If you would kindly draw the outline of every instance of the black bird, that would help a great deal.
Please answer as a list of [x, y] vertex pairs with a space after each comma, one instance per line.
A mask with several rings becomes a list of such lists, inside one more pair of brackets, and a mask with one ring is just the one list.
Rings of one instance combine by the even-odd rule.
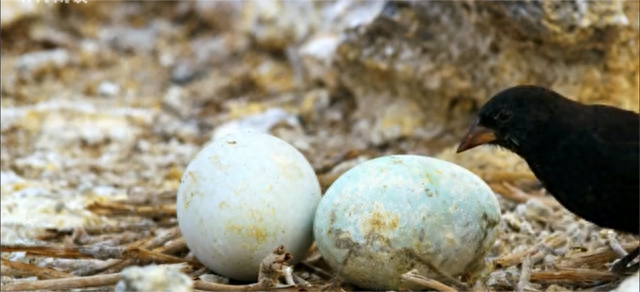
[[[509, 88], [493, 96], [480, 110], [477, 118], [457, 149], [459, 153], [484, 144], [500, 146], [518, 155], [525, 160], [535, 175], [545, 187], [565, 208], [584, 219], [602, 227], [639, 235], [639, 185], [640, 121], [638, 113], [604, 105], [586, 105], [569, 99], [551, 90], [537, 86], [522, 85]], [[636, 271], [639, 263], [626, 267], [639, 255], [638, 248], [613, 265], [612, 272]]]

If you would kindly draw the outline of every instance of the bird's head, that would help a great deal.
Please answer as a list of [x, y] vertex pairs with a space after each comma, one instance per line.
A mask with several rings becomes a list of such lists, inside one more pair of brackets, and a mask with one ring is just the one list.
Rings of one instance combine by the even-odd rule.
[[457, 149], [457, 153], [465, 151], [484, 144], [499, 146], [519, 154], [523, 148], [531, 146], [537, 142], [536, 137], [546, 131], [557, 107], [564, 103], [571, 103], [573, 102], [548, 89], [537, 86], [516, 86], [505, 90], [495, 95], [481, 108], [477, 117]]

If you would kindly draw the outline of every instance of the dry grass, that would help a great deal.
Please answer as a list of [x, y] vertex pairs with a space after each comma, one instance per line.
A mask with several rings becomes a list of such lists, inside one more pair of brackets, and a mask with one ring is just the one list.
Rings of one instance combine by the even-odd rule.
[[[195, 289], [206, 291], [226, 291], [230, 290], [251, 291], [275, 290], [300, 291], [319, 291], [327, 288], [349, 290], [354, 288], [345, 283], [336, 286], [334, 274], [323, 266], [321, 257], [313, 247], [306, 261], [294, 267], [295, 282], [288, 285], [279, 283], [278, 277], [267, 279], [261, 274], [261, 281], [254, 284], [220, 284], [201, 280], [198, 276], [208, 271], [190, 254], [174, 221], [173, 226], [146, 226], [153, 231], [144, 238], [131, 237], [130, 230], [137, 230], [140, 226], [131, 222], [131, 216], [139, 215], [140, 219], [153, 215], [156, 220], [170, 219], [175, 216], [166, 210], [175, 210], [175, 206], [169, 203], [161, 205], [161, 209], [154, 213], [152, 205], [145, 206], [143, 202], [124, 201], [88, 205], [90, 210], [115, 219], [126, 218], [117, 228], [110, 227], [85, 229], [77, 228], [69, 234], [69, 230], [49, 230], [42, 238], [42, 243], [38, 245], [15, 244], [1, 246], [1, 252], [24, 252], [27, 258], [77, 259], [78, 264], [61, 267], [45, 267], [2, 259], [2, 271], [4, 276], [11, 276], [17, 279], [2, 282], [2, 291], [60, 290], [112, 286], [119, 281], [119, 272], [128, 266], [152, 264], [183, 264], [182, 270], [193, 277]], [[491, 287], [492, 277], [499, 277], [500, 272], [518, 266], [519, 274], [514, 280], [512, 289], [529, 292], [531, 283], [540, 288], [554, 284], [570, 289], [581, 289], [617, 282], [620, 278], [607, 270], [605, 265], [619, 256], [612, 248], [604, 246], [588, 251], [569, 253], [556, 257], [552, 262], [541, 265], [541, 261], [555, 250], [567, 245], [568, 237], [562, 233], [553, 233], [541, 242], [520, 251], [516, 251], [493, 258], [487, 267], [493, 272], [480, 279], [480, 283], [462, 283], [466, 286]], [[426, 289], [440, 291], [458, 291], [461, 287], [456, 288], [417, 274], [413, 271], [402, 276], [405, 280], [422, 286]], [[628, 252], [637, 246], [638, 242], [627, 242], [621, 246]], [[523, 194], [505, 197], [519, 201]], [[35, 281], [20, 280], [25, 276], [36, 277]], [[120, 243], [107, 246], [104, 241]], [[167, 202], [175, 199], [165, 194]], [[141, 214], [136, 214], [135, 210], [142, 210]], [[282, 266], [276, 271], [281, 274]]]

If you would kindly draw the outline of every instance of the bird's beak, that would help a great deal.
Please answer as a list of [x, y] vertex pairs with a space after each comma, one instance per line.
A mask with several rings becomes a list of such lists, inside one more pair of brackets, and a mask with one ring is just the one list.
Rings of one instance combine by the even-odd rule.
[[477, 146], [485, 144], [496, 140], [496, 136], [494, 131], [488, 128], [479, 125], [477, 120], [470, 128], [468, 132], [463, 139], [457, 149], [456, 153], [460, 153], [473, 148]]

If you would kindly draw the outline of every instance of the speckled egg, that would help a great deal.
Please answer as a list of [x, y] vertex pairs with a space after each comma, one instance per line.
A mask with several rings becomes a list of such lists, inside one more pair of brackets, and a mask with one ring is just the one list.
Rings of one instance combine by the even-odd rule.
[[314, 225], [314, 234], [318, 250], [328, 264], [346, 280], [363, 288], [375, 290], [398, 289], [402, 287], [415, 288], [401, 281], [401, 275], [415, 268], [422, 274], [435, 279], [442, 279], [441, 273], [456, 276], [477, 269], [498, 235], [498, 226], [501, 218], [499, 204], [490, 188], [478, 177], [469, 171], [455, 164], [434, 158], [412, 155], [395, 155], [377, 158], [357, 165], [338, 178], [326, 192], [317, 209]]
[[198, 259], [215, 273], [239, 281], [256, 281], [261, 260], [280, 244], [294, 257], [289, 263], [294, 264], [303, 258], [313, 242], [313, 219], [321, 194], [319, 183], [312, 167], [300, 152], [288, 143], [271, 135], [256, 133], [235, 133], [216, 139], [202, 149], [191, 161], [184, 172], [177, 193], [177, 219], [186, 244]]

